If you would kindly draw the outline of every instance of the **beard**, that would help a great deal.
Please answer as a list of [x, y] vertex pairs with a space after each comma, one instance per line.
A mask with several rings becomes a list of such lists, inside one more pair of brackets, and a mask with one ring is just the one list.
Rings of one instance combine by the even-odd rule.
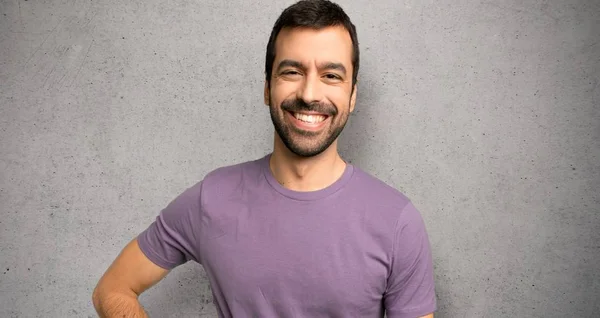
[[[302, 99], [295, 98], [282, 101], [280, 108], [270, 104], [270, 114], [276, 132], [284, 144], [291, 152], [300, 157], [312, 157], [320, 154], [330, 147], [343, 130], [349, 117], [349, 112], [339, 112], [337, 108], [332, 104], [326, 103], [306, 103]], [[328, 125], [321, 131], [317, 132], [302, 130], [286, 120], [287, 115], [286, 112], [301, 112], [304, 111], [313, 111], [327, 115]]]

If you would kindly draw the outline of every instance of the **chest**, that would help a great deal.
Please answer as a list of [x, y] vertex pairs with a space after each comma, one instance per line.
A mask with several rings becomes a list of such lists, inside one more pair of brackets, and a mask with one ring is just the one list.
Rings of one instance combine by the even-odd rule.
[[372, 310], [378, 306], [385, 290], [389, 264], [389, 248], [387, 232], [372, 224], [367, 211], [348, 209], [317, 207], [296, 208], [289, 210], [284, 207], [249, 207], [245, 205], [232, 205], [229, 211], [208, 211], [203, 226], [203, 234], [199, 243], [202, 262], [211, 280], [211, 285], [222, 297], [230, 302], [254, 304], [266, 301], [271, 307], [292, 308], [304, 307], [308, 312], [312, 306], [316, 310], [327, 308], [344, 308], [354, 313]]

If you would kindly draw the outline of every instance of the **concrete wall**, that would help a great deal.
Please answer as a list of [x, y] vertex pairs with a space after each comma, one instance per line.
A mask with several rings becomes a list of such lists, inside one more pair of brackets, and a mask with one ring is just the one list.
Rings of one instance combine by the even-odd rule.
[[[341, 151], [348, 159], [409, 195], [424, 214], [433, 247], [440, 317], [592, 317], [600, 313], [600, 2], [593, 0], [522, 0], [486, 1], [347, 0], [340, 2], [358, 27], [362, 56], [358, 109], [342, 137]], [[145, 228], [172, 198], [216, 167], [257, 158], [271, 150], [273, 132], [267, 109], [262, 103], [264, 52], [270, 30], [278, 14], [292, 1], [168, 1], [9, 0], [0, 2], [0, 317], [90, 317], [95, 315], [89, 296], [102, 273], [128, 241]], [[140, 298], [153, 317], [215, 317], [211, 294], [202, 267], [186, 263]]]

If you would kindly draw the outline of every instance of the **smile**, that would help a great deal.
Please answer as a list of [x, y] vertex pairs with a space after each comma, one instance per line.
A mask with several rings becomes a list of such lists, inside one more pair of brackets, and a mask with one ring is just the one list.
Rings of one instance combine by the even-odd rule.
[[313, 124], [317, 124], [323, 122], [327, 117], [326, 115], [316, 114], [291, 113], [297, 119], [303, 122]]
[[307, 112], [302, 112], [300, 113], [285, 111], [286, 115], [290, 118], [292, 124], [298, 129], [307, 132], [305, 131], [317, 132], [322, 130], [330, 120], [330, 116], [324, 114]]

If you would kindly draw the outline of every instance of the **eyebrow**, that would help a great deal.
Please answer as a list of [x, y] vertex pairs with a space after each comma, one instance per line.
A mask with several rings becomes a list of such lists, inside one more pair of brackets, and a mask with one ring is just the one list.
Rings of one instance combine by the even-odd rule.
[[[306, 70], [306, 66], [304, 66], [301, 62], [289, 59], [285, 59], [280, 62], [277, 68], [278, 73], [283, 68], [288, 67], [292, 67], [304, 70]], [[342, 72], [345, 76], [347, 71], [346, 70], [345, 66], [341, 63], [330, 62], [326, 62], [319, 65], [319, 69], [333, 70], [337, 70], [341, 72]]]

